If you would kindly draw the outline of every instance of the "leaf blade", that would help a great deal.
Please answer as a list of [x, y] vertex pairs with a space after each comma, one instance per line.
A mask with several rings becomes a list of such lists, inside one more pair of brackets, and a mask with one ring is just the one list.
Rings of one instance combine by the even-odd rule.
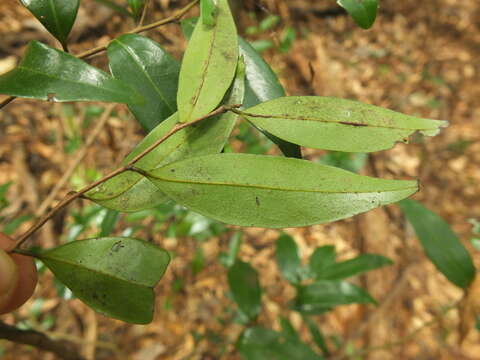
[[355, 0], [337, 0], [337, 4], [344, 8], [347, 11], [357, 24], [359, 26], [364, 29], [369, 29], [374, 23], [376, 18], [378, 6], [378, 0], [365, 0], [361, 1]]
[[408, 140], [408, 136], [418, 131], [427, 136], [434, 136], [439, 132], [439, 128], [446, 125], [446, 122], [435, 120], [417, 118], [374, 106], [350, 100], [326, 97], [310, 96], [301, 97], [294, 96], [274, 99], [245, 110], [242, 115], [248, 120], [257, 126], [285, 140], [308, 147], [347, 152], [369, 152], [383, 150], [393, 147], [396, 142]]
[[187, 122], [205, 115], [214, 110], [224, 96], [234, 77], [238, 59], [238, 48], [236, 28], [227, 0], [218, 0], [217, 10], [215, 14], [215, 26], [204, 26], [202, 15], [198, 22], [192, 35], [192, 40], [186, 50], [181, 67], [179, 81], [179, 87], [177, 95], [177, 102], [179, 110], [179, 122]]
[[467, 288], [475, 277], [476, 270], [470, 255], [457, 236], [446, 222], [439, 216], [426, 208], [420, 203], [413, 200], [399, 202], [399, 206], [413, 227], [427, 256], [441, 273], [445, 275], [448, 280], [460, 288]]
[[141, 103], [144, 99], [124, 83], [113, 78], [104, 72], [87, 64], [83, 61], [61, 51], [54, 49], [36, 41], [31, 41], [25, 55], [18, 67], [0, 76], [0, 93], [13, 96], [53, 101], [100, 101], [125, 103], [134, 102]]
[[69, 35], [76, 18], [80, 2], [79, 0], [21, 0], [22, 4], [31, 12], [54, 37], [58, 39], [64, 48], [66, 47], [68, 35]]
[[261, 310], [261, 290], [257, 272], [250, 264], [237, 260], [234, 265], [230, 267], [227, 274], [229, 286], [233, 297], [239, 308], [250, 320], [254, 320], [259, 314]]
[[145, 324], [152, 320], [154, 300], [153, 287], [163, 275], [171, 258], [166, 251], [150, 243], [140, 240], [125, 238], [99, 238], [72, 242], [41, 253], [38, 257], [55, 275], [61, 281], [79, 298], [92, 308], [101, 313], [124, 321]]
[[110, 68], [114, 77], [130, 85], [147, 100], [143, 105], [134, 104], [127, 104], [135, 117], [146, 130], [150, 131], [162, 121], [177, 111], [176, 96], [180, 66], [177, 60], [167, 52], [157, 43], [146, 37], [134, 34], [125, 34], [113, 40], [107, 47]]
[[365, 177], [343, 170], [297, 159], [269, 156], [242, 154], [220, 154], [202, 156], [183, 160], [148, 172], [149, 179], [170, 197], [179, 203], [206, 216], [228, 223], [243, 226], [253, 226], [275, 228], [302, 226], [341, 219], [383, 205], [398, 201], [417, 192], [417, 183], [413, 181], [387, 180]]
[[394, 264], [391, 260], [383, 256], [374, 254], [363, 254], [352, 259], [330, 265], [325, 268], [319, 273], [317, 273], [317, 279], [334, 280], [339, 280], [364, 273], [371, 270], [377, 269], [384, 266]]
[[301, 278], [300, 272], [301, 270], [301, 259], [300, 259], [298, 246], [292, 237], [286, 234], [282, 234], [277, 241], [275, 254], [276, 258], [277, 265], [286, 279], [291, 283], [296, 284], [300, 282]]

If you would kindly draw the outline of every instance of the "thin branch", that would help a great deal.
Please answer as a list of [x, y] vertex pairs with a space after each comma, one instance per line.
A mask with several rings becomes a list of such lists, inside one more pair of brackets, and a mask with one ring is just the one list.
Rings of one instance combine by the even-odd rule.
[[88, 150], [99, 135], [107, 122], [116, 104], [111, 104], [106, 107], [99, 120], [96, 124], [94, 128], [87, 138], [83, 146], [77, 153], [75, 157], [59, 181], [55, 185], [45, 200], [41, 203], [36, 212], [36, 216], [40, 216], [44, 215], [45, 211], [50, 207], [52, 203], [55, 199], [59, 191], [63, 188], [86, 155]]
[[3, 339], [9, 340], [16, 343], [30, 345], [42, 350], [54, 353], [58, 357], [65, 360], [85, 360], [78, 352], [74, 345], [68, 342], [62, 341], [56, 341], [50, 338], [46, 335], [40, 332], [32, 330], [22, 330], [10, 325], [0, 322], [0, 338]]
[[150, 0], [146, 0], [146, 1], [142, 10], [142, 14], [139, 22], [139, 26], [143, 26], [145, 21], [148, 10], [148, 8], [150, 4]]
[[94, 188], [116, 176], [128, 171], [137, 171], [134, 168], [134, 164], [150, 153], [152, 151], [158, 146], [180, 130], [193, 125], [211, 117], [222, 114], [228, 111], [232, 111], [241, 106], [237, 104], [235, 105], [223, 105], [206, 115], [187, 123], [178, 123], [165, 135], [126, 164], [110, 173], [99, 180], [83, 188], [77, 192], [69, 192], [61, 202], [42, 217], [26, 232], [8, 249], [8, 252], [12, 252], [18, 248], [33, 234], [38, 230], [59, 211]]
[[[194, 0], [188, 4], [188, 5], [181, 9], [171, 16], [155, 22], [145, 25], [141, 25], [130, 31], [125, 34], [136, 34], [144, 32], [167, 24], [177, 22], [191, 9], [197, 4], [199, 0]], [[84, 59], [99, 53], [106, 51], [108, 45], [103, 45], [91, 49], [74, 56], [80, 59]], [[0, 110], [11, 102], [17, 98], [14, 96], [10, 96], [0, 103]]]

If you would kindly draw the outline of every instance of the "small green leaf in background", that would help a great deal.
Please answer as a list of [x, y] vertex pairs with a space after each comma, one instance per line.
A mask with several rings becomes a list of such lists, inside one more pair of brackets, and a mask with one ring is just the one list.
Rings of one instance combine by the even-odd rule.
[[243, 154], [218, 154], [195, 157], [183, 160], [147, 172], [146, 176], [173, 200], [190, 209], [217, 220], [236, 225], [274, 228], [297, 227], [332, 221], [352, 216], [389, 203], [396, 202], [413, 194], [419, 189], [416, 181], [393, 180], [380, 179], [357, 175], [347, 171], [314, 163], [309, 161], [283, 157]]
[[141, 16], [142, 10], [145, 4], [145, 0], [128, 0], [128, 4], [133, 14], [134, 18], [138, 19]]
[[374, 23], [376, 18], [378, 6], [378, 0], [337, 0], [337, 3], [347, 11], [357, 24], [359, 26], [364, 29], [369, 29]]
[[368, 154], [362, 153], [354, 153], [334, 151], [330, 151], [319, 159], [319, 163], [332, 166], [338, 167], [352, 172], [357, 173], [363, 168], [368, 157]]
[[104, 72], [71, 55], [48, 46], [36, 41], [31, 41], [28, 47], [25, 56], [16, 68], [0, 76], [0, 94], [51, 101], [98, 101], [143, 104], [143, 98], [127, 85], [119, 80], [115, 79]]
[[299, 254], [299, 250], [297, 245], [294, 239], [290, 236], [286, 234], [282, 234], [277, 241], [276, 248], [276, 258], [277, 264], [283, 275], [290, 283], [294, 284], [298, 284], [301, 279], [301, 262]]
[[237, 260], [233, 266], [228, 269], [228, 283], [233, 297], [241, 312], [250, 320], [254, 320], [259, 314], [261, 310], [261, 289], [257, 272], [250, 264]]
[[98, 3], [113, 10], [119, 14], [123, 16], [132, 18], [133, 14], [129, 12], [127, 8], [124, 7], [119, 5], [113, 0], [96, 0], [94, 1]]
[[76, 18], [80, 1], [78, 0], [21, 0], [22, 4], [31, 12], [54, 37], [57, 38], [65, 49], [67, 48], [67, 40]]
[[146, 37], [134, 34], [127, 34], [111, 41], [108, 47], [109, 66], [114, 77], [128, 84], [146, 99], [143, 105], [128, 104], [130, 109], [143, 128], [149, 132], [164, 120], [177, 111], [176, 96], [180, 66], [177, 60], [167, 52], [157, 43]]
[[446, 126], [448, 122], [413, 117], [372, 105], [350, 100], [330, 97], [310, 96], [292, 96], [274, 99], [244, 110], [242, 115], [252, 123], [276, 136], [299, 145], [308, 147], [347, 152], [369, 152], [387, 149], [392, 147], [398, 142], [407, 142], [409, 136], [418, 131], [424, 135], [429, 136], [437, 135], [442, 127]]
[[120, 216], [119, 212], [114, 210], [106, 209], [105, 208], [103, 217], [100, 226], [101, 230], [98, 236], [101, 237], [106, 237], [111, 235], [114, 230], [115, 227], [119, 220]]
[[72, 242], [44, 252], [37, 256], [55, 275], [62, 282], [72, 290], [73, 294], [95, 310], [107, 316], [128, 322], [140, 324], [145, 324], [152, 321], [154, 308], [154, 295], [153, 288], [162, 277], [170, 261], [170, 256], [166, 251], [148, 242], [136, 239], [111, 237], [84, 240]]
[[284, 317], [279, 317], [279, 321], [282, 331], [281, 331], [283, 335], [284, 335], [286, 339], [297, 341], [301, 341], [298, 333], [295, 329], [292, 324], [288, 319]]
[[289, 52], [294, 43], [296, 39], [296, 30], [292, 27], [288, 27], [285, 31], [283, 35], [280, 43], [279, 50], [283, 53], [285, 53]]
[[329, 357], [330, 353], [326, 343], [325, 338], [321, 331], [317, 325], [314, 320], [307, 316], [304, 316], [304, 320], [309, 330], [310, 334], [312, 338], [315, 343], [325, 356]]
[[247, 360], [321, 360], [324, 358], [317, 354], [308, 346], [299, 339], [286, 336], [272, 330], [259, 327], [253, 327], [245, 330], [236, 345], [242, 359]]
[[214, 0], [200, 0], [200, 5], [201, 17], [204, 25], [210, 26], [214, 26], [215, 24], [215, 18], [216, 6]]
[[231, 84], [236, 71], [238, 59], [238, 47], [236, 27], [227, 0], [218, 0], [214, 26], [206, 26], [203, 21], [203, 13], [200, 20], [196, 25], [190, 42], [185, 52], [181, 67], [179, 79], [179, 87], [177, 95], [177, 100], [180, 122], [189, 122], [208, 114], [218, 106]]
[[317, 279], [334, 280], [338, 280], [361, 274], [384, 266], [394, 264], [391, 260], [383, 256], [374, 254], [363, 254], [352, 259], [330, 265], [315, 274]]
[[273, 29], [281, 20], [280, 16], [272, 14], [263, 19], [259, 25], [259, 30], [263, 32]]
[[376, 301], [364, 290], [357, 286], [344, 281], [321, 280], [306, 286], [299, 287], [296, 300], [296, 307], [298, 310], [307, 314], [314, 312], [320, 309], [325, 310], [336, 306], [356, 303], [361, 304], [371, 303], [376, 305]]
[[221, 264], [228, 268], [229, 268], [235, 263], [242, 241], [242, 232], [238, 231], [236, 231], [232, 236], [230, 239], [229, 248], [227, 253], [222, 252], [219, 257], [219, 262], [220, 260]]
[[399, 205], [406, 217], [413, 227], [417, 236], [421, 243], [427, 256], [442, 274], [444, 274], [449, 281], [461, 288], [466, 289], [474, 279], [476, 271], [472, 259], [470, 255], [457, 236], [446, 222], [439, 216], [425, 207], [419, 202], [412, 200], [399, 202]]
[[309, 269], [312, 276], [316, 276], [323, 273], [324, 269], [328, 268], [336, 263], [336, 250], [335, 246], [331, 245], [327, 245], [316, 248], [314, 252], [311, 256], [309, 260]]

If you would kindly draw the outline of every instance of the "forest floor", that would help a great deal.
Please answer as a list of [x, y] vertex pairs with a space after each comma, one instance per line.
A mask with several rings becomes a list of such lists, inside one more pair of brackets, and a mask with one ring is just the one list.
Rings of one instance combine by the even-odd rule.
[[[296, 28], [297, 37], [287, 53], [271, 48], [262, 54], [278, 75], [289, 95], [321, 95], [355, 99], [412, 115], [447, 120], [451, 123], [440, 135], [370, 155], [361, 173], [386, 178], [418, 178], [423, 186], [415, 198], [447, 220], [468, 248], [478, 265], [480, 258], [468, 241], [472, 236], [471, 218], [480, 219], [480, 6], [477, 0], [383, 0], [376, 24], [368, 32], [359, 28], [345, 15], [325, 16], [325, 10], [335, 8], [335, 2], [328, 0], [271, 0], [255, 1], [242, 2], [238, 18], [241, 33], [270, 15], [279, 14], [282, 22], [267, 31], [245, 37], [249, 40], [268, 40], [278, 45], [286, 28]], [[226, 251], [232, 231], [200, 241], [191, 237], [167, 236], [165, 226], [148, 217], [143, 219], [135, 236], [157, 242], [177, 255], [157, 288], [157, 310], [154, 322], [146, 326], [130, 325], [96, 314], [77, 299], [65, 301], [57, 295], [51, 273], [42, 275], [33, 299], [15, 313], [1, 317], [3, 321], [36, 329], [47, 329], [49, 335], [78, 345], [86, 359], [178, 360], [183, 359], [239, 359], [233, 345], [243, 327], [233, 321], [234, 304], [228, 299], [226, 273], [218, 259], [220, 252]], [[446, 280], [426, 258], [413, 233], [395, 206], [388, 206], [342, 221], [307, 228], [285, 229], [296, 240], [305, 260], [319, 245], [334, 244], [341, 260], [364, 252], [381, 254], [392, 259], [395, 263], [356, 280], [380, 302], [379, 306], [345, 305], [317, 319], [333, 350], [335, 340], [350, 342], [355, 349], [367, 349], [360, 359], [480, 359], [480, 332], [472, 330], [460, 346], [458, 310], [443, 311], [461, 298], [462, 292]], [[25, 230], [51, 189], [70, 165], [95, 123], [84, 126], [88, 114], [103, 104], [54, 104], [18, 99], [0, 111], [0, 185], [11, 182], [6, 196], [9, 203], [0, 213], [0, 230], [20, 217], [21, 221], [11, 230], [14, 236]], [[304, 340], [310, 341], [307, 329], [300, 316], [287, 308], [295, 290], [280, 276], [274, 257], [274, 246], [279, 231], [259, 229], [246, 229], [240, 255], [258, 270], [263, 289], [263, 311], [258, 323], [277, 329], [279, 315], [289, 318]], [[56, 198], [89, 181], [97, 173], [112, 170], [142, 137], [141, 130], [123, 105], [118, 105], [93, 145], [87, 149], [86, 157]], [[12, 69], [19, 61], [28, 42], [35, 39], [56, 47], [55, 42], [34, 18], [15, 0], [0, 2], [0, 74]], [[72, 36], [71, 52], [77, 53], [102, 44], [131, 28], [134, 23], [91, 0], [84, 0]], [[91, 204], [78, 202], [34, 237], [35, 244], [47, 247], [60, 243], [72, 229], [72, 212], [83, 213]], [[172, 24], [147, 33], [180, 59], [186, 44], [178, 25]], [[0, 340], [0, 357], [8, 360], [54, 359], [53, 355]], [[147, 21], [166, 17], [187, 1], [156, 0]], [[120, 236], [129, 222], [123, 215], [113, 233]], [[304, 150], [306, 159], [316, 159], [325, 154], [317, 150]], [[106, 69], [106, 56], [91, 58], [90, 63]], [[249, 151], [237, 139], [231, 144], [235, 149]], [[94, 223], [82, 236], [94, 235], [97, 230]], [[199, 255], [201, 266], [193, 269]]]

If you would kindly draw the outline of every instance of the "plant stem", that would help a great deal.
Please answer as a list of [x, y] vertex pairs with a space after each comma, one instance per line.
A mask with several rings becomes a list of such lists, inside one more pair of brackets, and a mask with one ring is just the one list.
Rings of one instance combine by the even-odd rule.
[[139, 26], [143, 26], [145, 21], [149, 5], [150, 5], [150, 0], [146, 0], [144, 6], [142, 10], [142, 12], [140, 20], [138, 24]]
[[[188, 4], [188, 5], [181, 9], [171, 16], [155, 22], [145, 25], [140, 25], [125, 34], [136, 34], [150, 30], [170, 23], [176, 22], [182, 18], [185, 14], [197, 4], [199, 0], [194, 0]], [[103, 45], [91, 49], [74, 56], [80, 59], [87, 58], [91, 56], [105, 51], [108, 45]], [[14, 96], [10, 96], [0, 103], [0, 110], [11, 102], [17, 98]]]
[[134, 167], [135, 163], [140, 160], [173, 135], [179, 131], [185, 128], [193, 125], [211, 117], [222, 114], [228, 111], [232, 111], [242, 105], [234, 104], [236, 105], [223, 105], [206, 115], [187, 123], [178, 123], [166, 134], [149, 147], [136, 156], [125, 165], [113, 171], [107, 175], [91, 184], [83, 188], [77, 192], [73, 191], [67, 194], [63, 200], [46, 214], [43, 216], [15, 242], [7, 252], [11, 253], [20, 247], [27, 239], [44, 225], [51, 218], [62, 209], [94, 188], [118, 175], [119, 175], [127, 171], [138, 171]]

